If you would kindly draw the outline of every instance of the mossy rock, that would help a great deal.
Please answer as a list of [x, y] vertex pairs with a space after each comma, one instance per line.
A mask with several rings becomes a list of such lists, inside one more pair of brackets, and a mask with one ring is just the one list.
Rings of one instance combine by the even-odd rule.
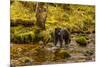
[[22, 57], [18, 59], [18, 62], [21, 62], [17, 65], [32, 65], [34, 60], [32, 58], [28, 57]]
[[35, 64], [41, 64], [47, 60], [46, 57], [47, 53], [45, 49], [41, 48], [37, 48], [35, 53], [33, 57], [35, 62]]
[[60, 51], [59, 53], [63, 59], [65, 59], [71, 57], [71, 55], [65, 50]]
[[11, 20], [11, 26], [19, 26], [20, 25], [21, 26], [30, 27], [34, 26], [34, 20], [24, 20], [20, 19], [12, 20], [11, 18], [10, 22]]
[[11, 39], [13, 42], [18, 43], [33, 43], [35, 39], [35, 35], [34, 32], [25, 32], [27, 33], [22, 33], [13, 35], [13, 37], [12, 38], [14, 39]]
[[77, 43], [81, 46], [87, 46], [87, 41], [85, 36], [77, 36], [75, 39]]
[[91, 56], [95, 53], [94, 50], [87, 50], [87, 51], [83, 53], [85, 57], [86, 56]]
[[65, 50], [59, 48], [55, 51], [55, 56], [54, 58], [55, 62], [56, 60], [67, 59], [71, 57], [71, 55]]

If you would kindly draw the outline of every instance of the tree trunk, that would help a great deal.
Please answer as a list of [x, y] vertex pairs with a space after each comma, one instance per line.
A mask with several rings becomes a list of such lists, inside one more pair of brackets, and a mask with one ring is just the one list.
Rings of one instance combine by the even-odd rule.
[[37, 22], [36, 23], [37, 27], [41, 29], [45, 29], [45, 24], [47, 16], [47, 13], [48, 7], [46, 3], [37, 3], [36, 6], [36, 18]]

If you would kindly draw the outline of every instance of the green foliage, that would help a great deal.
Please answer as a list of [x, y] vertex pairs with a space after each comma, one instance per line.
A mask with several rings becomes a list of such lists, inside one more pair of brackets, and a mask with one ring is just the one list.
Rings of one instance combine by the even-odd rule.
[[51, 38], [50, 32], [47, 30], [48, 31], [44, 31], [40, 32], [39, 36], [43, 38], [43, 42], [45, 42], [45, 44], [49, 42], [50, 42]]
[[30, 43], [34, 42], [35, 38], [35, 34], [33, 29], [29, 27], [18, 26], [16, 27], [11, 28], [11, 42], [20, 43]]
[[87, 45], [87, 41], [85, 36], [77, 36], [75, 40], [76, 40], [77, 43], [81, 46], [86, 46]]
[[[35, 20], [35, 12], [34, 11], [30, 12], [32, 11], [28, 9], [30, 8], [24, 7], [24, 5], [19, 1], [14, 1], [11, 5], [10, 10], [11, 8], [11, 19], [15, 20], [19, 19], [26, 20]], [[32, 8], [33, 8], [33, 7], [32, 6]], [[34, 6], [34, 8], [35, 8], [35, 7]]]
[[32, 32], [28, 32], [28, 33], [16, 34], [14, 37], [14, 42], [19, 43], [30, 43], [34, 42], [35, 36], [36, 35]]
[[[54, 4], [50, 3], [49, 5], [48, 3], [48, 12], [46, 22], [45, 26], [46, 24], [46, 29], [49, 29], [50, 27], [53, 28], [57, 25], [61, 27], [69, 28], [71, 32], [92, 32], [96, 29], [94, 29], [95, 21], [95, 10], [94, 6], [84, 5], [85, 6], [81, 5], [72, 5], [62, 4], [64, 5], [60, 4]], [[11, 6], [11, 19], [15, 21], [19, 19], [24, 20], [35, 20], [32, 22], [36, 23], [36, 14], [35, 9], [36, 11], [36, 5], [35, 7], [36, 3], [34, 2], [28, 2], [16, 1], [12, 3]], [[17, 11], [16, 9], [17, 7]]]
[[53, 31], [52, 30], [48, 30], [42, 31], [41, 30], [37, 32], [36, 31], [32, 26], [32, 28], [28, 27], [21, 26], [17, 26], [15, 27], [11, 27], [11, 42], [20, 43], [34, 43], [40, 41], [42, 41], [46, 44], [51, 41], [53, 41]]

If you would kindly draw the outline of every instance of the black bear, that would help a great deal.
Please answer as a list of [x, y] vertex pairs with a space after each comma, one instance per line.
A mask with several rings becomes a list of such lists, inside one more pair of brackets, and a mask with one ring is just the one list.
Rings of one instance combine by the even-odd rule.
[[70, 38], [70, 32], [66, 29], [62, 29], [58, 27], [56, 29], [55, 27], [54, 37], [54, 41], [55, 47], [57, 43], [60, 42], [60, 46], [62, 47], [63, 42], [64, 42], [66, 46], [69, 42], [70, 44], [71, 39]]

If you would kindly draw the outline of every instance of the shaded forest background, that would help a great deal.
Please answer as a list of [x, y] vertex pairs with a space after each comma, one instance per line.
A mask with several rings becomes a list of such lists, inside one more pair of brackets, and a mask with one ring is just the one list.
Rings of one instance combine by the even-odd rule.
[[[23, 1], [19, 1], [13, 0], [15, 1], [11, 1], [11, 6], [10, 8], [11, 12], [11, 16], [10, 20], [11, 20], [10, 24], [11, 24], [11, 46], [11, 64], [18, 65], [29, 65], [42, 64], [67, 62], [73, 62], [90, 61], [94, 61], [95, 57], [95, 6], [91, 5], [84, 5], [70, 4], [66, 4], [48, 3], [39, 2]], [[69, 30], [71, 34], [71, 42], [69, 45], [69, 49], [64, 48], [60, 48], [54, 53], [52, 53], [56, 50], [53, 50], [54, 45], [53, 42], [54, 37], [53, 36], [54, 30], [57, 26], [58, 27], [64, 28]], [[41, 42], [42, 40], [45, 45], [46, 43], [46, 48], [42, 48], [41, 45], [42, 44]], [[83, 44], [87, 44], [87, 46], [85, 47], [79, 47]], [[49, 49], [50, 47], [50, 51]], [[72, 58], [69, 58], [70, 57]]]

